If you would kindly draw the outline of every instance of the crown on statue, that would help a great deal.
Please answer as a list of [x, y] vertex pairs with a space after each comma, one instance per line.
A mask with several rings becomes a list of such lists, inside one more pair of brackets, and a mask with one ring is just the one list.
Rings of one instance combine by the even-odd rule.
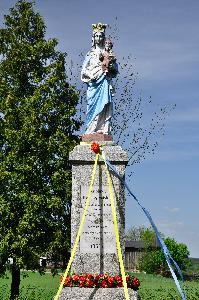
[[97, 32], [105, 32], [105, 30], [107, 26], [107, 24], [98, 23], [96, 24], [92, 24], [93, 31], [94, 33]]

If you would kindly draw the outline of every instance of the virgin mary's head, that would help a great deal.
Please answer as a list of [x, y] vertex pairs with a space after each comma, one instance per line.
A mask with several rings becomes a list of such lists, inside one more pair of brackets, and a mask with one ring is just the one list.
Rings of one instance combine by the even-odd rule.
[[92, 24], [93, 31], [92, 40], [92, 47], [95, 48], [97, 47], [95, 46], [99, 46], [100, 48], [104, 48], [105, 40], [105, 32], [107, 25], [108, 24], [99, 23], [95, 23], [97, 24]]
[[101, 48], [103, 48], [105, 43], [105, 33], [102, 31], [96, 31], [98, 32], [94, 32], [92, 38], [92, 45], [95, 49], [96, 47], [96, 45], [100, 47]]

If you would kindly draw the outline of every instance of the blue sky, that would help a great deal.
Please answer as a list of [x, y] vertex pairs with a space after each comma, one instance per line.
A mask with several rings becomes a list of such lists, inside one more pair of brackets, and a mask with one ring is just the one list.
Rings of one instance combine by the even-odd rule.
[[[118, 59], [131, 53], [137, 59], [134, 61], [135, 69], [139, 74], [136, 86], [137, 91], [142, 93], [143, 97], [152, 96], [154, 108], [159, 106], [176, 104], [176, 108], [166, 120], [166, 135], [159, 140], [159, 145], [154, 156], [148, 155], [145, 161], [135, 166], [133, 175], [130, 182], [135, 193], [151, 214], [160, 231], [167, 235], [172, 236], [179, 242], [187, 243], [192, 257], [199, 257], [199, 178], [198, 174], [199, 164], [199, 50], [199, 20], [198, 16], [199, 6], [199, 0], [143, 0], [139, 1], [129, 0], [118, 1], [114, 0], [105, 1], [77, 0], [36, 0], [36, 8], [44, 17], [47, 27], [47, 36], [59, 38], [59, 50], [66, 51], [75, 61], [80, 52], [86, 53], [90, 47], [91, 37], [91, 23], [102, 22], [112, 25], [117, 15], [120, 40], [114, 46]], [[132, 200], [127, 197], [126, 222], [127, 229], [132, 225], [149, 225], [144, 215]], [[16, 3], [11, 0], [0, 0], [0, 23], [2, 24], [3, 15], [7, 13], [9, 8]]]

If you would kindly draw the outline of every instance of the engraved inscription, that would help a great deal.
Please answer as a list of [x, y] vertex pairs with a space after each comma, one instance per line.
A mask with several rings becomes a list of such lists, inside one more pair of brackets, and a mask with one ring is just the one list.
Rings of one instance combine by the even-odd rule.
[[[84, 226], [83, 231], [80, 238], [80, 253], [96, 253], [100, 254], [107, 253], [116, 253], [116, 245], [112, 215], [110, 200], [109, 195], [109, 191], [107, 186], [103, 186], [103, 190], [98, 187], [94, 186], [91, 196], [90, 202], [87, 213]], [[88, 192], [88, 186], [81, 186], [81, 198], [80, 216], [82, 216], [85, 205]]]

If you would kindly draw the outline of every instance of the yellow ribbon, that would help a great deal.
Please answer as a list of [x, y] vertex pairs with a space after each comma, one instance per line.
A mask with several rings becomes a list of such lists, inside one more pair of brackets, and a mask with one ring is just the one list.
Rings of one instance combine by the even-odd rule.
[[99, 154], [97, 154], [96, 157], [94, 167], [93, 169], [91, 183], [89, 189], [88, 195], [85, 206], [79, 229], [77, 235], [73, 249], [71, 255], [70, 259], [68, 263], [67, 268], [65, 272], [61, 283], [57, 293], [54, 299], [54, 300], [58, 300], [59, 297], [61, 292], [66, 278], [70, 268], [75, 255], [75, 254], [82, 231], [84, 224], [86, 215], [90, 200], [91, 196], [92, 189], [94, 182], [96, 171], [97, 165], [99, 158]]
[[111, 206], [112, 211], [112, 215], [114, 224], [114, 230], [115, 232], [117, 249], [119, 261], [123, 284], [125, 297], [126, 300], [130, 300], [129, 297], [127, 285], [126, 281], [126, 277], [124, 267], [123, 261], [121, 248], [119, 236], [118, 226], [117, 217], [114, 200], [114, 195], [113, 190], [112, 183], [110, 175], [106, 162], [105, 158], [104, 156], [104, 161], [105, 163], [107, 176], [109, 189]]
[[[114, 228], [116, 239], [116, 244], [118, 253], [118, 257], [121, 271], [123, 284], [125, 297], [125, 300], [130, 300], [129, 297], [124, 267], [121, 248], [119, 236], [118, 224], [117, 217], [114, 200], [114, 196], [112, 184], [110, 175], [106, 162], [105, 158], [104, 156], [104, 160], [106, 168], [108, 183], [109, 189], [112, 214], [114, 224]], [[65, 280], [67, 276], [73, 260], [75, 255], [78, 244], [83, 228], [85, 220], [86, 215], [88, 208], [91, 196], [92, 188], [94, 183], [97, 165], [99, 158], [99, 154], [97, 154], [96, 157], [94, 167], [93, 169], [91, 183], [89, 189], [88, 195], [85, 206], [83, 214], [80, 225], [75, 242], [71, 255], [70, 259], [68, 263], [67, 268], [65, 272], [61, 283], [57, 293], [54, 299], [54, 300], [58, 300], [59, 297], [63, 287]]]

